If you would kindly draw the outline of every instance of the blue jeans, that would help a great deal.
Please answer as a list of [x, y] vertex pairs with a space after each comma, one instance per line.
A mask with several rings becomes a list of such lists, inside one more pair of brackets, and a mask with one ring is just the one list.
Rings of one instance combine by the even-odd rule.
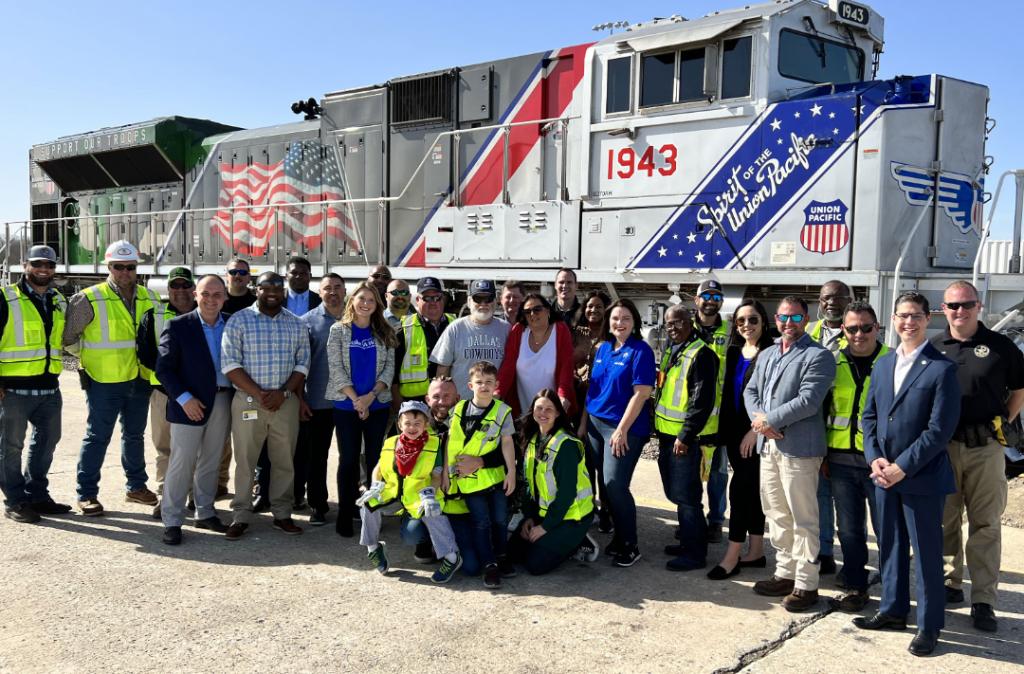
[[835, 516], [831, 480], [823, 474], [819, 474], [817, 496], [819, 515], [819, 530], [820, 550], [819, 555], [834, 556]]
[[684, 550], [684, 558], [698, 564], [705, 564], [707, 551], [707, 533], [708, 523], [705, 517], [702, 504], [703, 488], [700, 473], [702, 453], [700, 447], [690, 447], [685, 455], [677, 456], [672, 452], [676, 437], [658, 432], [659, 447], [658, 464], [664, 490], [666, 497], [677, 506], [677, 515], [679, 527], [679, 541]]
[[602, 466], [602, 475], [615, 528], [615, 537], [622, 545], [635, 546], [637, 541], [636, 506], [630, 490], [630, 483], [642, 450], [649, 438], [627, 433], [627, 451], [622, 457], [616, 457], [611, 449], [611, 438], [616, 426], [599, 418], [591, 416], [588, 421], [587, 433], [591, 440], [590, 448], [595, 454], [596, 461]]
[[474, 543], [473, 525], [469, 514], [448, 514], [447, 516], [463, 561], [461, 569], [462, 573], [468, 576], [476, 576], [481, 573], [483, 566], [476, 551]]
[[830, 472], [838, 522], [839, 540], [843, 555], [843, 573], [849, 587], [858, 590], [868, 590], [868, 573], [866, 569], [868, 557], [866, 517], [869, 512], [873, 530], [878, 533], [878, 518], [875, 497], [875, 487], [870, 478], [870, 469], [834, 463], [830, 463]]
[[[55, 448], [61, 436], [61, 422], [62, 400], [60, 392], [39, 396], [22, 395], [7, 391], [0, 408], [0, 489], [3, 493], [6, 507], [16, 507], [26, 503], [36, 503], [50, 501], [47, 474], [51, 465]], [[27, 457], [27, 470], [22, 473], [22, 456], [28, 423], [33, 426]]]
[[500, 485], [488, 491], [476, 492], [462, 496], [469, 510], [469, 516], [472, 529], [472, 543], [481, 565], [485, 567], [496, 562], [497, 557], [505, 555], [507, 541], [507, 498]]
[[708, 500], [709, 504], [707, 518], [709, 524], [722, 526], [725, 522], [725, 513], [727, 505], [728, 488], [728, 471], [727, 454], [725, 446], [719, 446], [715, 451], [707, 487]]
[[121, 459], [127, 482], [127, 491], [133, 491], [145, 488], [148, 477], [146, 472], [144, 450], [144, 437], [147, 424], [151, 387], [145, 380], [138, 378], [130, 382], [104, 383], [92, 381], [86, 392], [88, 412], [86, 431], [81, 448], [77, 470], [77, 491], [79, 500], [94, 498], [98, 495], [101, 468], [118, 418], [121, 422]]

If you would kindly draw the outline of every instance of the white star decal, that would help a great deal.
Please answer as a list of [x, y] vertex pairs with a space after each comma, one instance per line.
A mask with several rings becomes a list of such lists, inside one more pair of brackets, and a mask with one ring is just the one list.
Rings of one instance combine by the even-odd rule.
[[835, 118], [835, 114], [834, 112], [830, 112], [828, 116], [829, 119], [833, 119]]
[[696, 234], [692, 232], [687, 236], [687, 239], [688, 243], [695, 243], [696, 238]]
[[716, 250], [715, 253], [716, 256], [720, 256], [721, 254], [721, 250]]
[[781, 126], [781, 122], [777, 119], [773, 119], [773, 120], [770, 124], [771, 127], [773, 131], [777, 131], [779, 130]]
[[834, 128], [833, 131], [834, 134], [837, 135], [839, 134], [839, 130], [838, 128]]
[[800, 118], [800, 114], [799, 111], [795, 111], [797, 112], [794, 112], [794, 117], [796, 118]]
[[683, 251], [680, 249], [681, 250], [677, 250], [677, 256], [681, 256], [683, 255]]
[[783, 142], [781, 138], [777, 140], [777, 144], [780, 145], [782, 145]]
[[658, 249], [659, 258], [660, 257], [665, 257], [667, 253], [667, 249], [664, 247], [662, 247]]
[[678, 234], [673, 234], [672, 237], [673, 240], [678, 240]]
[[697, 253], [695, 257], [697, 262], [703, 262], [705, 257], [704, 253], [700, 252], [702, 253]]
[[810, 110], [812, 117], [821, 115], [821, 110], [822, 110], [821, 106], [816, 103]]

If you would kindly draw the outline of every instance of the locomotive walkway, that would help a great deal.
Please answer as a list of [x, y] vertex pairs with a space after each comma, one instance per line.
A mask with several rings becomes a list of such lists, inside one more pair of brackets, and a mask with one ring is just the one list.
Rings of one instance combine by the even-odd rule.
[[[368, 567], [364, 549], [335, 535], [332, 525], [306, 529], [301, 537], [288, 537], [270, 528], [270, 515], [261, 515], [246, 537], [232, 544], [221, 536], [185, 527], [185, 543], [174, 549], [160, 544], [161, 524], [150, 517], [149, 508], [123, 503], [123, 480], [117, 451], [109, 451], [105, 463], [100, 496], [108, 515], [89, 519], [74, 514], [27, 526], [0, 519], [0, 672], [193, 671], [290, 671], [727, 672], [1021, 671], [1024, 660], [1024, 530], [1005, 526], [998, 634], [986, 635], [971, 628], [967, 606], [949, 610], [938, 657], [920, 661], [905, 651], [913, 633], [866, 633], [853, 628], [848, 615], [830, 612], [823, 600], [818, 612], [794, 616], [749, 588], [771, 571], [746, 570], [731, 582], [711, 582], [700, 572], [681, 574], [664, 571], [661, 547], [670, 542], [674, 511], [663, 498], [654, 462], [642, 461], [633, 484], [639, 507], [643, 559], [632, 569], [614, 569], [605, 557], [592, 565], [572, 562], [546, 578], [509, 578], [499, 592], [486, 591], [478, 579], [460, 578], [447, 587], [436, 587], [399, 541], [393, 522], [384, 523], [394, 571], [382, 578]], [[61, 377], [65, 401], [64, 434], [50, 475], [56, 500], [73, 502], [76, 458], [85, 423], [84, 397], [72, 373]], [[825, 596], [838, 594], [831, 576], [821, 586]], [[725, 545], [712, 545], [708, 562], [715, 563]]]

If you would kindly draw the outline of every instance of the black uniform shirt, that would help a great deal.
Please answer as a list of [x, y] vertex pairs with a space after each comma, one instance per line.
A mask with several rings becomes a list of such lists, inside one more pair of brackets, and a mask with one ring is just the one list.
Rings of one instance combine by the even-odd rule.
[[953, 338], [948, 327], [943, 333], [931, 339], [931, 344], [944, 355], [958, 364], [958, 380], [962, 394], [959, 428], [971, 424], [987, 424], [1000, 415], [1007, 415], [1006, 403], [1010, 391], [1024, 389], [1024, 355], [1010, 339], [989, 329], [980, 322], [977, 331], [970, 339], [961, 342]]

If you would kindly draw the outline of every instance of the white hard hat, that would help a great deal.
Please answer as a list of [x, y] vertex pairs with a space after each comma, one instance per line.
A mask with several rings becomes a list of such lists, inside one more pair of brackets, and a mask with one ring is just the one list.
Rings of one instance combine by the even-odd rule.
[[126, 240], [119, 240], [110, 244], [106, 250], [105, 257], [105, 262], [118, 262], [122, 261], [139, 262], [139, 254], [136, 246]]

